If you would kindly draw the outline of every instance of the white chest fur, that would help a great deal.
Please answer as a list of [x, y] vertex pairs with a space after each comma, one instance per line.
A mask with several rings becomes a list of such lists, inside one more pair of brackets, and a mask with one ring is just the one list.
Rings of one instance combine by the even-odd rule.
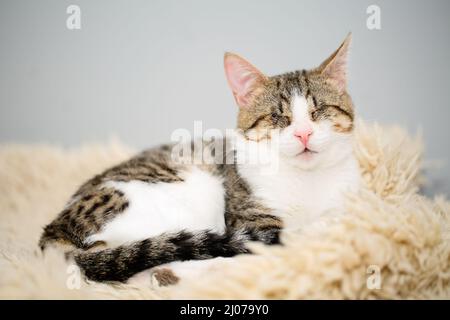
[[239, 166], [239, 172], [248, 183], [255, 195], [268, 207], [274, 210], [274, 214], [282, 218], [287, 229], [297, 229], [325, 215], [332, 210], [336, 212], [343, 208], [344, 192], [357, 189], [359, 182], [359, 171], [356, 159], [352, 156], [333, 167], [314, 170], [301, 170], [281, 161], [276, 174], [263, 175], [257, 166], [249, 166], [243, 165]]

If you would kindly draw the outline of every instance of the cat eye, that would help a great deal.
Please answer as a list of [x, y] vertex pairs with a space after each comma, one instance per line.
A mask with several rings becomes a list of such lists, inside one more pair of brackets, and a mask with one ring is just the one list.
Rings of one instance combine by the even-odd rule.
[[313, 120], [317, 120], [320, 115], [320, 113], [317, 109], [316, 111], [313, 111], [311, 115], [311, 116]]
[[276, 123], [278, 121], [279, 117], [279, 115], [275, 112], [274, 111], [271, 115], [272, 122], [273, 121]]

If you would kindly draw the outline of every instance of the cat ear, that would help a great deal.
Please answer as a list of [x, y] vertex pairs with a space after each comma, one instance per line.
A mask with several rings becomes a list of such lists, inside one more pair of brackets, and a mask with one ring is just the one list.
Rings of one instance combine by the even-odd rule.
[[224, 67], [228, 83], [232, 91], [238, 105], [243, 108], [247, 107], [251, 104], [252, 100], [261, 89], [267, 78], [257, 68], [241, 57], [232, 53], [226, 53], [224, 57]]
[[349, 48], [351, 41], [351, 33], [349, 33], [345, 40], [337, 50], [319, 66], [318, 70], [322, 74], [341, 92], [345, 90], [347, 85], [347, 60]]

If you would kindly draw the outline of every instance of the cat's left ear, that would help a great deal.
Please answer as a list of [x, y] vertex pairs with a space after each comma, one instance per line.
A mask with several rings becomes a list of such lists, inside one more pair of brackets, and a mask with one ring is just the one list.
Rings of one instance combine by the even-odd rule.
[[349, 47], [351, 42], [351, 32], [346, 38], [339, 48], [318, 67], [318, 71], [323, 75], [341, 92], [345, 91], [347, 84], [347, 63]]

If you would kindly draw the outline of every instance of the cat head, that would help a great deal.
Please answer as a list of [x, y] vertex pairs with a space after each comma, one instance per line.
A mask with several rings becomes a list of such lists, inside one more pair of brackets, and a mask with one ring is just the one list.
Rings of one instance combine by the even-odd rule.
[[353, 128], [354, 110], [351, 98], [347, 92], [347, 57], [351, 38], [350, 34], [337, 50], [318, 67], [310, 70], [296, 71], [274, 76], [266, 76], [253, 65], [238, 55], [230, 53], [225, 54], [224, 63], [226, 76], [239, 109], [238, 120], [237, 124], [239, 135], [249, 145], [267, 144], [267, 140], [273, 139], [277, 134], [279, 156], [292, 164], [304, 169], [310, 169], [325, 165], [331, 165], [351, 153], [351, 139]]

